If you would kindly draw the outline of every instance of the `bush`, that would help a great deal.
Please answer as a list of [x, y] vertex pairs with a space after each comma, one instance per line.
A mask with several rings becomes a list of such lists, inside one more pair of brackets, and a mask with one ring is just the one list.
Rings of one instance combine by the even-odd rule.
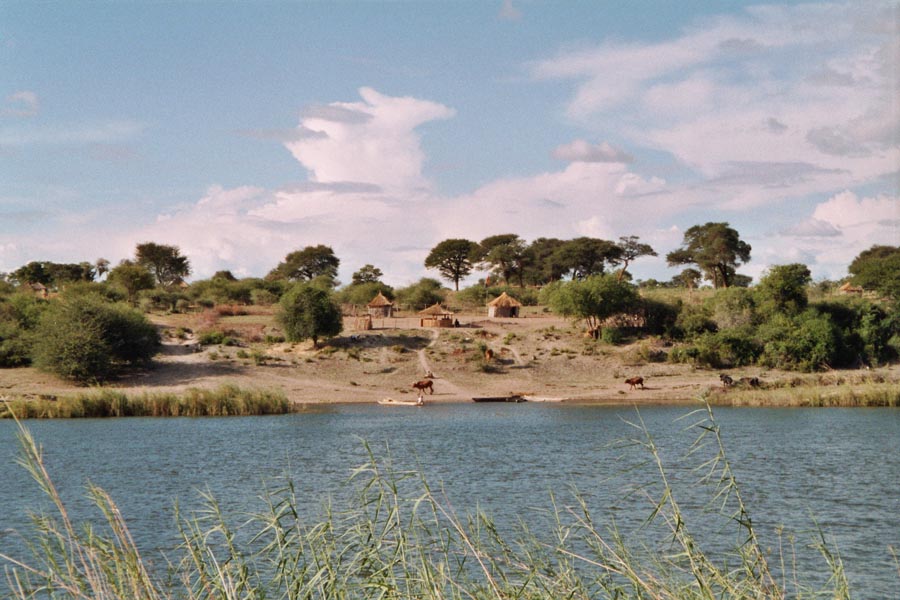
[[111, 376], [122, 366], [149, 362], [158, 347], [159, 337], [155, 328], [141, 313], [121, 304], [111, 304], [93, 296], [81, 296], [52, 304], [42, 317], [36, 329], [33, 350], [33, 358], [36, 366], [65, 378], [81, 382], [102, 380]]
[[704, 308], [688, 304], [683, 304], [674, 323], [674, 329], [675, 337], [690, 339], [702, 334], [716, 332], [716, 325], [710, 318], [708, 311]]
[[669, 355], [669, 361], [689, 363], [712, 368], [731, 368], [750, 365], [755, 362], [761, 351], [759, 345], [753, 338], [749, 330], [730, 330], [723, 332], [707, 332], [697, 336], [692, 345], [674, 349]]
[[764, 349], [760, 359], [760, 365], [789, 370], [812, 371], [833, 366], [839, 364], [843, 345], [839, 329], [834, 324], [828, 315], [810, 309], [793, 318], [780, 315], [773, 318], [760, 328], [760, 335], [764, 343]]
[[601, 331], [601, 339], [606, 343], [614, 345], [617, 345], [622, 343], [626, 337], [621, 328], [613, 327], [604, 327]]

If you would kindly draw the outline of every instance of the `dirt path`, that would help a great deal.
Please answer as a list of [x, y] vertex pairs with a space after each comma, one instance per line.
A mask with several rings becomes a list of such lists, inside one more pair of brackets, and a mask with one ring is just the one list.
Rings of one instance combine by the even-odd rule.
[[454, 400], [471, 398], [472, 394], [468, 391], [439, 375], [435, 373], [428, 360], [427, 355], [427, 350], [436, 344], [440, 336], [440, 329], [435, 329], [431, 332], [432, 336], [432, 340], [425, 348], [418, 350], [418, 360], [424, 374], [433, 374], [433, 379], [438, 383], [435, 387], [441, 391], [434, 394], [436, 395], [443, 396], [452, 396]]

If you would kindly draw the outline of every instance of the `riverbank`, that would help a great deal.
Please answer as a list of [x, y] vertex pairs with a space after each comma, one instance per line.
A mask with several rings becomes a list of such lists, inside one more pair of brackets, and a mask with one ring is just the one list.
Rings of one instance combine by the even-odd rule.
[[[326, 403], [374, 403], [383, 398], [410, 399], [417, 395], [411, 384], [426, 377], [432, 380], [434, 393], [426, 396], [427, 403], [470, 402], [473, 397], [520, 395], [567, 402], [609, 404], [691, 404], [704, 395], [715, 405], [767, 406], [900, 406], [900, 366], [806, 374], [751, 368], [717, 372], [664, 361], [668, 347], [660, 340], [646, 338], [617, 346], [583, 337], [579, 329], [561, 318], [540, 315], [514, 319], [461, 318], [461, 327], [448, 329], [420, 328], [415, 318], [377, 320], [375, 330], [354, 331], [352, 319], [346, 321], [344, 334], [315, 349], [310, 342], [294, 344], [265, 341], [270, 314], [252, 314], [224, 319], [220, 326], [233, 333], [231, 344], [201, 345], [190, 315], [169, 315], [155, 318], [165, 341], [151, 368], [131, 373], [100, 388], [131, 398], [184, 396], [231, 386], [235, 389], [269, 393], [285, 399], [296, 407]], [[0, 398], [49, 401], [100, 392], [75, 385], [30, 368], [0, 371]], [[724, 373], [737, 383], [743, 378], [757, 380], [760, 385], [739, 384], [724, 386], [719, 375]], [[641, 377], [643, 384], [630, 386], [625, 379]], [[485, 359], [488, 348], [494, 356]]]

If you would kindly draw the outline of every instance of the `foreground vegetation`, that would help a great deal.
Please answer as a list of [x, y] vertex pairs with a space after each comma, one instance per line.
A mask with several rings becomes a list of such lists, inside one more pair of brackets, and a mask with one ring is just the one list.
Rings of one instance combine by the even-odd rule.
[[[229, 522], [215, 497], [205, 496], [205, 507], [192, 515], [176, 514], [182, 544], [167, 557], [168, 576], [161, 574], [135, 544], [111, 496], [93, 485], [87, 489], [102, 519], [83, 528], [70, 520], [33, 437], [20, 425], [24, 465], [55, 506], [56, 514], [35, 519], [30, 556], [5, 556], [11, 598], [23, 599], [36, 597], [112, 599], [201, 598], [293, 599], [310, 598], [475, 598], [582, 599], [611, 598], [710, 599], [851, 598], [840, 556], [819, 532], [809, 541], [822, 555], [818, 573], [798, 572], [792, 565], [791, 541], [774, 557], [762, 545], [729, 462], [717, 424], [708, 406], [686, 416], [697, 436], [690, 448], [697, 485], [709, 490], [710, 503], [700, 514], [684, 509], [670, 479], [671, 464], [664, 463], [659, 449], [638, 416], [631, 439], [622, 440], [622, 450], [637, 448], [644, 459], [633, 476], [648, 468], [656, 481], [637, 489], [649, 499], [646, 525], [625, 535], [614, 523], [597, 524], [585, 500], [576, 495], [567, 503], [551, 497], [549, 533], [540, 534], [523, 524], [518, 532], [502, 532], [489, 515], [479, 511], [459, 515], [431, 486], [422, 473], [399, 470], [370, 452], [368, 462], [357, 468], [350, 482], [356, 498], [345, 508], [328, 507], [323, 518], [304, 520], [304, 499], [296, 496], [292, 481], [264, 493], [265, 509], [236, 525]], [[734, 546], [724, 551], [708, 549], [731, 537]], [[698, 537], [697, 530], [712, 532], [715, 541]]]
[[144, 393], [133, 397], [112, 389], [100, 389], [58, 398], [14, 399], [0, 403], [0, 418], [32, 419], [41, 418], [155, 417], [246, 416], [284, 414], [293, 411], [293, 405], [281, 392], [243, 389], [233, 385], [225, 385], [213, 390], [190, 388], [182, 393]]

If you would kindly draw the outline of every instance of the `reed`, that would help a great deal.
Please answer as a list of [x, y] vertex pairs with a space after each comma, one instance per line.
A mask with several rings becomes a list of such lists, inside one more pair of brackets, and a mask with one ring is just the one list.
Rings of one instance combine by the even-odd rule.
[[[685, 416], [689, 429], [698, 432], [688, 453], [700, 458], [696, 484], [712, 486], [708, 512], [730, 524], [736, 536], [730, 559], [704, 551], [704, 541], [693, 532], [689, 512], [682, 510], [661, 453], [638, 415], [633, 424], [634, 436], [622, 445], [642, 449], [656, 484], [638, 489], [649, 499], [646, 526], [625, 536], [615, 525], [597, 525], [585, 500], [577, 495], [567, 507], [551, 496], [549, 533], [534, 534], [525, 523], [512, 535], [500, 531], [494, 520], [479, 510], [460, 516], [419, 471], [394, 468], [390, 455], [380, 459], [367, 445], [368, 460], [352, 473], [354, 499], [342, 510], [326, 504], [322, 518], [303, 520], [304, 505], [291, 480], [263, 492], [264, 509], [235, 526], [228, 522], [216, 498], [204, 494], [204, 508], [189, 515], [176, 512], [181, 544], [167, 559], [169, 578], [155, 578], [109, 496], [94, 486], [88, 489], [102, 517], [88, 528], [72, 523], [45, 467], [39, 446], [20, 422], [21, 461], [56, 507], [56, 514], [34, 520], [36, 538], [29, 559], [0, 555], [7, 563], [8, 597], [22, 600], [33, 597], [114, 599], [349, 599], [602, 599], [606, 598], [711, 599], [851, 598], [840, 556], [821, 535], [812, 541], [821, 552], [828, 583], [804, 584], [802, 573], [787, 573], [783, 554], [773, 567], [757, 536], [730, 464], [720, 432], [709, 405]], [[663, 542], [645, 534], [655, 526], [665, 534]]]
[[90, 418], [139, 416], [150, 417], [248, 416], [257, 415], [283, 414], [292, 412], [293, 406], [281, 391], [246, 389], [233, 385], [223, 385], [213, 389], [188, 388], [184, 393], [145, 392], [138, 395], [129, 395], [113, 389], [98, 389], [52, 399], [13, 399], [0, 404], [0, 418], [30, 419], [35, 418]]
[[875, 382], [859, 383], [849, 382], [831, 385], [808, 385], [771, 389], [728, 390], [726, 393], [718, 392], [710, 397], [710, 401], [716, 404], [736, 406], [814, 407], [900, 407], [900, 383], [892, 382], [879, 383]]

